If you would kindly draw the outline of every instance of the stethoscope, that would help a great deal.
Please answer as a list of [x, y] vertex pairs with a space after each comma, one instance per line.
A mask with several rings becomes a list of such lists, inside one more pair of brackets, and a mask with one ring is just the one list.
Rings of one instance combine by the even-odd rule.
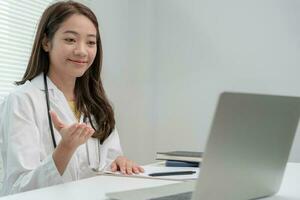
[[[48, 119], [51, 135], [52, 140], [54, 148], [54, 150], [57, 146], [56, 140], [55, 139], [53, 125], [52, 120], [50, 114], [50, 104], [49, 97], [48, 86], [46, 73], [44, 73], [44, 80], [45, 96], [47, 108]], [[91, 167], [91, 165], [89, 153], [89, 149], [87, 144], [85, 144], [86, 148], [88, 164], [91, 169], [96, 172], [101, 171], [100, 168], [100, 166], [95, 168], [96, 167]], [[98, 161], [98, 165], [100, 165], [100, 140], [98, 140], [97, 144]], [[84, 117], [83, 122], [86, 123], [86, 117]], [[89, 116], [90, 123], [91, 121], [90, 117]], [[91, 122], [93, 129], [94, 127]]]

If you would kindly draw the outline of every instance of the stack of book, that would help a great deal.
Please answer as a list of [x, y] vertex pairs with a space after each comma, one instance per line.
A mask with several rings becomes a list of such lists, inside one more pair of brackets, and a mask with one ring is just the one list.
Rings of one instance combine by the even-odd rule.
[[159, 160], [165, 160], [166, 162], [166, 166], [186, 167], [198, 167], [200, 164], [202, 160], [203, 156], [203, 152], [185, 151], [171, 151], [169, 152], [157, 152], [156, 155], [156, 159]]

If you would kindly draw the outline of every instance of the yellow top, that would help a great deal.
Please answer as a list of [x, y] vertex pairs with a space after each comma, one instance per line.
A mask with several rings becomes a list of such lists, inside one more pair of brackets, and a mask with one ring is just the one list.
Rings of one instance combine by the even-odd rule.
[[75, 109], [75, 101], [68, 101], [68, 103], [71, 109], [74, 114], [74, 115], [79, 122], [80, 117], [80, 113]]

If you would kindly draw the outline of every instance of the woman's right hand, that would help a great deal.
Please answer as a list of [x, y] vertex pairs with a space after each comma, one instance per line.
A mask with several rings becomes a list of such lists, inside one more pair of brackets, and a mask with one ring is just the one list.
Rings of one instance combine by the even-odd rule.
[[59, 132], [60, 133], [62, 138], [60, 144], [69, 149], [75, 149], [82, 144], [83, 144], [92, 136], [95, 131], [95, 130], [84, 123], [76, 123], [71, 125], [67, 125], [62, 122], [54, 111], [50, 111], [51, 118], [55, 127]]

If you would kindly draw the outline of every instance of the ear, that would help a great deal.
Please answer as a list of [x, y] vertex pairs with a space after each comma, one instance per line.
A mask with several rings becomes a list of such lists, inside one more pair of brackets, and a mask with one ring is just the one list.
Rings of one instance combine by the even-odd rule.
[[42, 45], [43, 49], [45, 52], [49, 52], [50, 48], [50, 42], [45, 34], [44, 35], [44, 36], [42, 40]]

